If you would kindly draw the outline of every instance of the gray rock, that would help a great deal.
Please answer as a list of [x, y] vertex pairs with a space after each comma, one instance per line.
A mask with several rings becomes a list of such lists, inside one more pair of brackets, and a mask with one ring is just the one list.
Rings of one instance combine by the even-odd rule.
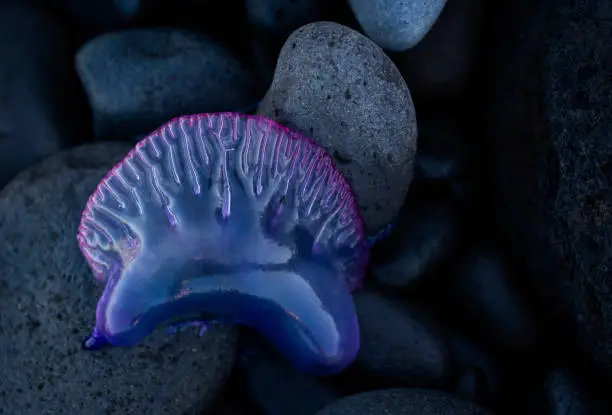
[[366, 392], [340, 399], [317, 413], [316, 415], [416, 415], [488, 415], [491, 413], [479, 405], [465, 400], [456, 396], [439, 391], [418, 389], [386, 389]]
[[61, 154], [20, 175], [0, 193], [0, 317], [0, 408], [8, 413], [30, 415], [46, 413], [63, 414], [87, 413], [92, 415], [113, 413], [140, 414], [146, 413], [199, 414], [211, 403], [231, 371], [236, 345], [236, 331], [231, 328], [214, 328], [202, 337], [188, 331], [172, 337], [161, 330], [148, 337], [141, 345], [131, 348], [110, 348], [95, 353], [81, 350], [81, 342], [87, 336], [95, 318], [95, 305], [102, 288], [96, 284], [77, 246], [75, 235], [81, 211], [89, 195], [110, 167], [125, 155], [126, 147], [113, 145], [103, 150], [104, 143]]
[[484, 0], [451, 0], [444, 8], [435, 24], [419, 44], [395, 57], [395, 61], [411, 90], [415, 94], [429, 98], [444, 98], [457, 96], [464, 91], [476, 57], [478, 41], [480, 37], [484, 13]]
[[221, 45], [200, 34], [176, 29], [138, 29], [109, 33], [93, 39], [80, 49], [76, 58], [77, 69], [90, 101], [93, 113], [95, 134], [99, 138], [130, 138], [136, 135], [149, 133], [171, 118], [189, 113], [235, 111], [253, 104], [258, 98], [256, 85], [251, 74], [242, 63]]
[[403, 385], [425, 387], [441, 386], [447, 382], [450, 371], [450, 360], [444, 335], [433, 321], [421, 310], [409, 305], [404, 306], [370, 289], [366, 288], [355, 293], [354, 299], [359, 322], [361, 337], [361, 346], [354, 364], [350, 369], [358, 373], [366, 375], [369, 381], [388, 386]]
[[349, 0], [350, 5], [360, 25], [368, 37], [385, 49], [397, 52], [409, 49], [419, 43], [425, 36], [434, 24], [439, 16], [446, 3], [446, 0]]
[[58, 22], [38, 8], [36, 4], [27, 0], [8, 0], [0, 2], [0, 85], [0, 188], [7, 184], [20, 171], [53, 153], [72, 144], [84, 129], [81, 108], [86, 107], [84, 97], [78, 94], [78, 80], [72, 64], [72, 53], [69, 39]]
[[499, 196], [496, 201], [497, 220], [515, 256], [523, 261], [551, 332], [556, 352], [571, 355], [572, 359], [581, 358], [572, 345], [578, 344], [584, 357], [600, 370], [612, 376], [612, 292], [610, 286], [610, 270], [612, 266], [612, 163], [612, 88], [610, 69], [612, 65], [612, 4], [606, 0], [579, 2], [568, 0], [537, 2], [524, 0], [509, 2], [499, 10], [497, 43], [491, 45], [491, 61], [488, 109], [488, 136], [494, 151], [492, 176]]
[[301, 27], [289, 37], [281, 51], [272, 84], [261, 104], [258, 112], [311, 137], [333, 157], [338, 167], [350, 183], [356, 195], [370, 233], [374, 233], [393, 220], [402, 205], [412, 178], [417, 133], [415, 113], [410, 93], [398, 70], [380, 48], [359, 33], [337, 23], [318, 22]]

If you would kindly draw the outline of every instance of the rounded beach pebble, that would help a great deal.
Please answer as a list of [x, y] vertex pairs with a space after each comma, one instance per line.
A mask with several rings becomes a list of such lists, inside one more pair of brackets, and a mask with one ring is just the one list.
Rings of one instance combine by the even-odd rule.
[[316, 22], [302, 27], [291, 34], [281, 50], [272, 84], [261, 104], [257, 113], [271, 118], [312, 138], [332, 156], [337, 167], [349, 181], [357, 197], [369, 233], [375, 232], [394, 219], [402, 205], [413, 176], [413, 166], [417, 140], [417, 130], [415, 112], [410, 92], [397, 68], [379, 47], [358, 32], [339, 24], [330, 22]]
[[490, 415], [489, 411], [477, 404], [453, 395], [439, 391], [418, 389], [389, 389], [371, 391], [350, 396], [336, 401], [315, 414], [318, 415], [417, 415]]
[[389, 386], [404, 385], [435, 387], [445, 384], [450, 373], [451, 363], [444, 335], [440, 328], [431, 321], [425, 312], [413, 306], [404, 306], [374, 290], [366, 288], [355, 293], [354, 298], [360, 325], [361, 337], [361, 346], [354, 364], [350, 369], [359, 374], [367, 376], [368, 381]]
[[383, 48], [388, 50], [397, 52], [406, 50], [418, 44], [425, 36], [434, 24], [445, 6], [447, 0], [348, 0], [354, 14], [366, 35]]
[[215, 327], [201, 337], [194, 332], [186, 331], [173, 336], [160, 329], [140, 345], [132, 348], [111, 348], [97, 352], [88, 352], [81, 349], [81, 342], [89, 332], [95, 317], [95, 306], [102, 287], [98, 286], [77, 246], [76, 230], [85, 202], [107, 171], [127, 153], [129, 146], [99, 143], [59, 154], [21, 174], [0, 193], [0, 232], [3, 242], [0, 246], [0, 371], [0, 408], [10, 414], [65, 414], [86, 413], [91, 415], [112, 413], [139, 414], [147, 413], [184, 414], [200, 414], [211, 402], [229, 375], [233, 364], [237, 337], [234, 329]]
[[236, 110], [250, 106], [260, 98], [252, 73], [223, 46], [203, 35], [183, 30], [161, 28], [157, 29], [136, 29], [109, 33], [93, 39], [81, 48], [76, 57], [76, 66], [92, 108], [95, 133], [98, 138], [125, 138], [148, 133], [174, 117], [189, 113], [210, 112]]

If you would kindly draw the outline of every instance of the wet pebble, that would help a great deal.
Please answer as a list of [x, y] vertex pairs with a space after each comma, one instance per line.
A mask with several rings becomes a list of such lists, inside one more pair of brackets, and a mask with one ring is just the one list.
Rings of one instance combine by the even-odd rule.
[[67, 147], [78, 140], [84, 128], [82, 107], [85, 103], [84, 97], [78, 94], [78, 80], [74, 70], [70, 40], [59, 23], [37, 7], [35, 2], [24, 0], [7, 0], [0, 2], [0, 85], [0, 189], [23, 169], [63, 148]]
[[106, 173], [129, 150], [124, 146], [99, 144], [59, 154], [20, 175], [0, 193], [0, 232], [3, 242], [0, 246], [0, 370], [0, 391], [10, 391], [8, 395], [0, 394], [0, 408], [11, 414], [106, 414], [110, 413], [141, 414], [145, 413], [200, 414], [212, 401], [230, 373], [233, 363], [237, 337], [234, 328], [215, 328], [201, 337], [189, 331], [171, 337], [160, 329], [138, 346], [130, 348], [111, 348], [96, 352], [84, 352], [80, 345], [94, 323], [96, 303], [102, 288], [96, 283], [78, 249], [75, 236], [82, 209], [91, 192]]
[[128, 139], [136, 135], [148, 133], [173, 117], [189, 113], [235, 111], [251, 106], [260, 98], [252, 73], [222, 45], [200, 34], [176, 29], [161, 29], [136, 29], [105, 34], [90, 41], [79, 50], [76, 59], [77, 69], [92, 106], [95, 133], [98, 138]]
[[477, 404], [463, 399], [457, 396], [439, 391], [419, 389], [386, 389], [366, 392], [344, 398], [337, 401], [315, 414], [318, 415], [378, 415], [383, 414], [392, 415], [491, 415], [489, 411]]
[[380, 48], [358, 32], [336, 23], [318, 22], [304, 26], [293, 33], [287, 40], [281, 51], [272, 84], [259, 108], [258, 113], [274, 119], [311, 137], [328, 151], [339, 169], [351, 184], [356, 195], [369, 232], [374, 233], [393, 220], [401, 207], [412, 179], [417, 137], [416, 118], [410, 93], [396, 67]]
[[366, 377], [368, 382], [383, 386], [412, 385], [422, 387], [443, 385], [447, 382], [450, 371], [450, 361], [446, 343], [443, 333], [424, 311], [408, 304], [401, 304], [397, 300], [388, 298], [369, 288], [356, 292], [354, 298], [361, 332], [361, 346], [354, 364], [351, 368], [354, 372]]
[[460, 221], [455, 212], [449, 198], [437, 199], [426, 194], [425, 186], [413, 185], [395, 230], [388, 241], [381, 242], [378, 252], [382, 252], [374, 266], [372, 272], [376, 280], [382, 285], [389, 288], [405, 288], [411, 286], [432, 272], [446, 260], [456, 248], [459, 238]]
[[269, 353], [262, 352], [243, 364], [240, 372], [244, 375], [246, 383], [246, 389], [257, 403], [264, 414], [269, 415], [311, 415], [338, 398], [340, 395], [320, 380], [305, 374], [292, 367], [288, 363]]
[[445, 6], [436, 22], [420, 43], [414, 47], [394, 57], [397, 64], [412, 92], [426, 98], [444, 98], [457, 96], [464, 91], [476, 58], [484, 14], [484, 0], [452, 0]]
[[447, 0], [349, 0], [350, 5], [358, 21], [366, 35], [383, 48], [392, 51], [402, 51], [413, 47], [421, 41], [435, 23], [446, 3]]
[[449, 282], [448, 291], [455, 301], [460, 314], [464, 315], [466, 319], [466, 324], [478, 331], [485, 341], [494, 343], [506, 350], [519, 351], [529, 351], [537, 342], [535, 322], [517, 283], [517, 274], [500, 254], [492, 248], [477, 248], [464, 254], [462, 260], [457, 265]]

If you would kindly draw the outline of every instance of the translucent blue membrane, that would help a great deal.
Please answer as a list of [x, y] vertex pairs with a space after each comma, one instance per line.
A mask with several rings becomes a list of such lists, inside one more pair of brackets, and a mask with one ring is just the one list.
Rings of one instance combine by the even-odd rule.
[[363, 232], [363, 223], [350, 188], [324, 151], [311, 141], [264, 118], [225, 113], [197, 115], [173, 120], [140, 142], [104, 179], [91, 197], [84, 211], [78, 235], [79, 245], [95, 276], [106, 285], [98, 304], [95, 328], [84, 344], [86, 348], [97, 349], [103, 345], [130, 346], [139, 343], [160, 324], [183, 319], [223, 318], [258, 329], [294, 366], [316, 375], [329, 375], [341, 371], [352, 362], [359, 348], [359, 329], [351, 293], [362, 281], [370, 247]]

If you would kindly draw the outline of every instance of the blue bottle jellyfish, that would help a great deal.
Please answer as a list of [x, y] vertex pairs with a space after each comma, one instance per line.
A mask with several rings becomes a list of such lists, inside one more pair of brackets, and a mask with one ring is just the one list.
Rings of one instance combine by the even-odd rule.
[[295, 366], [314, 375], [329, 375], [341, 371], [353, 361], [359, 348], [359, 328], [351, 292], [358, 287], [363, 279], [369, 256], [369, 245], [364, 232], [364, 225], [351, 188], [324, 150], [309, 139], [266, 118], [232, 113], [217, 113], [186, 116], [172, 120], [142, 140], [100, 183], [84, 209], [77, 237], [80, 247], [96, 278], [106, 285], [97, 305], [95, 329], [83, 344], [86, 349], [96, 349], [104, 345], [129, 346], [140, 342], [159, 325], [180, 321], [211, 321], [221, 318], [249, 326], [261, 333]]

